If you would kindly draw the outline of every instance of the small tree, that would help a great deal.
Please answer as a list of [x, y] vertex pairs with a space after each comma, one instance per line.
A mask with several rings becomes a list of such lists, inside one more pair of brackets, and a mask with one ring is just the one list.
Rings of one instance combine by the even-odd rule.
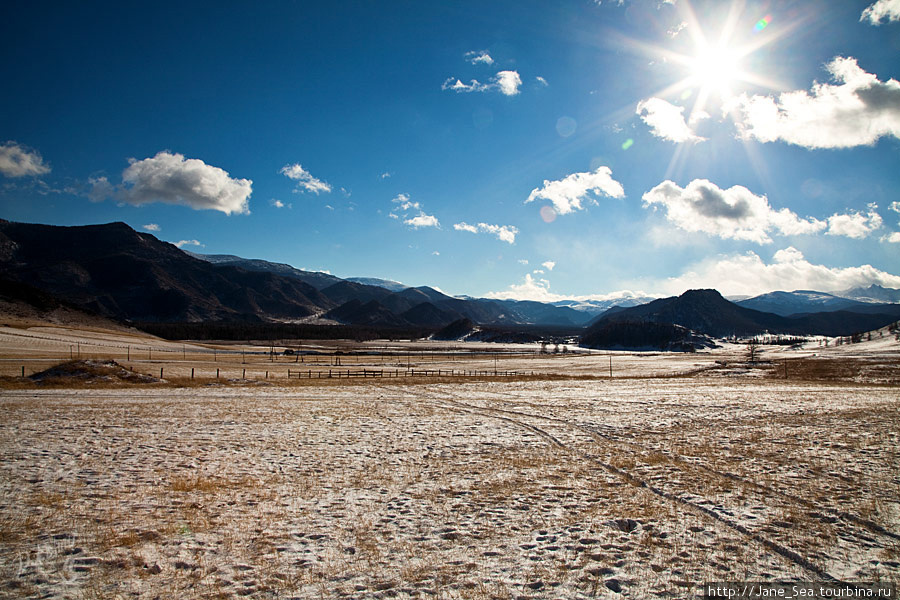
[[759, 346], [757, 340], [753, 337], [748, 343], [747, 347], [749, 362], [755, 363], [758, 357], [759, 351]]

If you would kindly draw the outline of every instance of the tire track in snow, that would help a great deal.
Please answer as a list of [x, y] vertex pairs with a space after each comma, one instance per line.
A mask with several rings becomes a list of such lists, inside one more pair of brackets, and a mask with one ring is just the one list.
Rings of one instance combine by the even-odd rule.
[[[751, 530], [747, 527], [728, 518], [709, 508], [662, 489], [622, 469], [604, 461], [595, 456], [570, 447], [548, 432], [536, 426], [506, 415], [511, 414], [526, 418], [531, 418], [553, 422], [559, 425], [577, 429], [593, 437], [595, 433], [580, 425], [555, 417], [549, 417], [506, 409], [496, 409], [469, 404], [458, 400], [459, 396], [442, 390], [443, 397], [439, 396], [432, 390], [428, 390], [426, 398], [443, 404], [443, 408], [491, 417], [533, 432], [558, 447], [600, 466], [632, 485], [645, 489], [657, 496], [706, 516], [745, 536], [792, 563], [814, 574], [823, 580], [846, 584], [806, 557], [777, 542]], [[608, 441], [618, 441], [602, 436]]]

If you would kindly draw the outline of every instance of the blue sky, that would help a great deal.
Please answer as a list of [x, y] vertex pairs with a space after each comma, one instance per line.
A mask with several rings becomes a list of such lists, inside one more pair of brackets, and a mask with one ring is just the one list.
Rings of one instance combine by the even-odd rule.
[[346, 276], [381, 277], [462, 294], [547, 300], [635, 293], [669, 295], [694, 287], [715, 287], [728, 294], [753, 294], [779, 289], [839, 290], [872, 283], [900, 286], [900, 0], [756, 2], [629, 0], [517, 1], [488, 2], [89, 3], [14, 3], [0, 25], [0, 82], [0, 218], [65, 225], [119, 221], [195, 252], [238, 254]]

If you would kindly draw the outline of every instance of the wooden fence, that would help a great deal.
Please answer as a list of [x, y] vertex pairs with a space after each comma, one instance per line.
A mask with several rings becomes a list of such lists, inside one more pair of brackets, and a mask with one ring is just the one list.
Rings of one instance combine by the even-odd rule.
[[288, 378], [295, 377], [299, 379], [344, 378], [390, 378], [413, 377], [510, 377], [534, 375], [534, 372], [487, 370], [459, 370], [425, 369], [391, 370], [379, 369], [345, 370], [331, 369], [327, 370], [288, 370]]

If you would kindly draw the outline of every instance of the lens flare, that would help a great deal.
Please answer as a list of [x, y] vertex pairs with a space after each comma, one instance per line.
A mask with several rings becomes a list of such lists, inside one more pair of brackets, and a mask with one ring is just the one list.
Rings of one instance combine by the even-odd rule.
[[754, 31], [757, 32], [761, 31], [767, 27], [770, 23], [772, 19], [771, 15], [767, 15], [761, 19], [756, 23], [754, 27]]
[[543, 221], [547, 223], [552, 223], [557, 218], [557, 213], [553, 207], [549, 206], [543, 206], [540, 210], [540, 215]]
[[623, 150], [627, 150], [634, 144], [634, 140], [630, 138], [629, 138], [621, 146]]

